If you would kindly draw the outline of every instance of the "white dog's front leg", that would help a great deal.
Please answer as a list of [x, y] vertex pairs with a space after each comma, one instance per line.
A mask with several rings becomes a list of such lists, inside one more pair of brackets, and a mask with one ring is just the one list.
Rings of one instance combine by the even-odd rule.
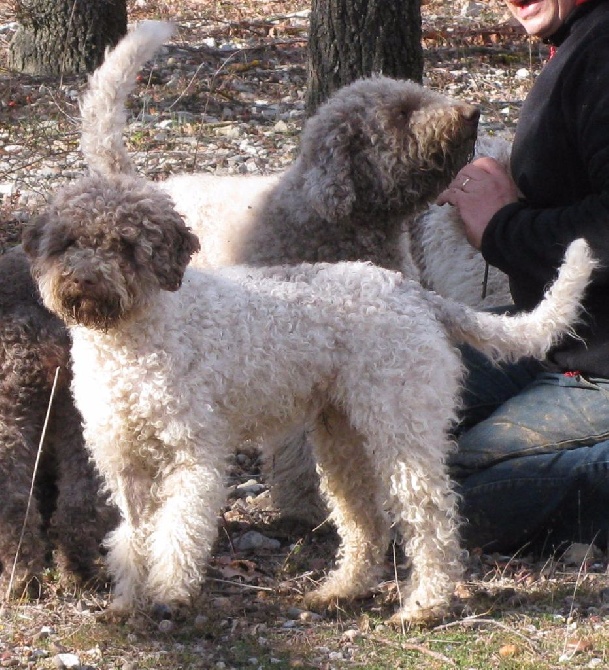
[[111, 608], [118, 611], [132, 611], [137, 605], [140, 595], [140, 591], [143, 580], [143, 563], [141, 555], [136, 549], [135, 532], [133, 528], [127, 521], [123, 521], [118, 528], [108, 534], [104, 543], [108, 550], [107, 560], [108, 569], [113, 579], [113, 596]]
[[147, 540], [147, 556], [149, 571], [146, 583], [146, 595], [154, 603], [168, 606], [187, 605], [197, 593], [203, 580], [206, 566], [217, 532], [217, 519], [225, 497], [223, 478], [223, 460], [210, 458], [208, 463], [198, 464], [189, 463], [178, 466], [161, 481], [158, 495], [159, 505], [151, 519], [150, 535]]
[[144, 538], [145, 530], [142, 526], [142, 521], [145, 517], [145, 508], [148, 502], [152, 483], [152, 479], [139, 473], [133, 468], [124, 468], [114, 480], [112, 486], [115, 500], [121, 512], [123, 519], [118, 528], [108, 534], [105, 544], [108, 549], [107, 565], [114, 582], [112, 608], [121, 611], [133, 610], [141, 599], [146, 569]]

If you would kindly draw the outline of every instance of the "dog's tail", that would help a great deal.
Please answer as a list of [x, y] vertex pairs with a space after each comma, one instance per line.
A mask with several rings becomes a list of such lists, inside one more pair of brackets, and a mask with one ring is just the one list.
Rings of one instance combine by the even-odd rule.
[[512, 361], [522, 357], [543, 358], [565, 333], [573, 334], [573, 325], [577, 322], [582, 310], [581, 302], [592, 272], [598, 265], [584, 239], [577, 239], [569, 245], [556, 280], [547, 291], [542, 301], [533, 311], [512, 316], [480, 312], [433, 294], [431, 299], [435, 306], [437, 315], [454, 341], [471, 345], [495, 361], [503, 360]]
[[104, 63], [91, 75], [87, 91], [83, 97], [80, 106], [82, 122], [81, 149], [91, 172], [104, 176], [115, 174], [129, 174], [135, 171], [124, 144], [123, 135], [126, 119], [125, 101], [135, 84], [137, 74], [146, 61], [150, 59], [161, 45], [170, 38], [174, 28], [173, 24], [159, 21], [143, 21], [122, 39], [113, 50], [107, 52]]

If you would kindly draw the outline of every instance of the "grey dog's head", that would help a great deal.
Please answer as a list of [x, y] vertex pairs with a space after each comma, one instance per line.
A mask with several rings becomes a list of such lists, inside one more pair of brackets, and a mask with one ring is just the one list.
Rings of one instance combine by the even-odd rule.
[[309, 202], [323, 219], [334, 220], [362, 211], [399, 214], [411, 213], [437, 195], [472, 156], [480, 112], [475, 106], [453, 100], [411, 81], [376, 76], [359, 80], [337, 91], [307, 122], [303, 131], [301, 158], [304, 176], [304, 187]]
[[198, 240], [175, 210], [171, 199], [153, 185], [138, 177], [121, 175], [109, 178], [86, 177], [62, 189], [45, 209], [24, 231], [23, 246], [32, 263], [32, 273], [37, 282], [45, 305], [70, 325], [77, 324], [100, 330], [107, 330], [147, 306], [159, 290], [176, 291], [180, 286], [184, 271], [191, 257], [199, 248]]

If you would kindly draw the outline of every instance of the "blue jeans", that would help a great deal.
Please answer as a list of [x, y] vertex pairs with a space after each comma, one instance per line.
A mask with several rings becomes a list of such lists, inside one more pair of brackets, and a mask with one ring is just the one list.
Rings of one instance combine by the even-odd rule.
[[551, 551], [566, 543], [581, 542], [606, 546], [609, 528], [609, 380], [544, 372], [540, 363], [527, 361], [495, 368], [480, 354], [466, 347], [462, 353], [468, 370], [463, 399], [462, 420], [457, 430], [458, 450], [450, 457], [449, 466], [462, 499], [461, 512], [466, 521], [463, 528], [465, 546], [482, 548], [486, 551], [510, 552], [523, 548], [536, 552]]

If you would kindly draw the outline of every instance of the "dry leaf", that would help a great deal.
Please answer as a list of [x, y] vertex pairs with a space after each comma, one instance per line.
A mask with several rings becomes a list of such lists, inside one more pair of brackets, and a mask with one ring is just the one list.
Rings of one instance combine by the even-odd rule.
[[520, 651], [519, 646], [512, 644], [502, 646], [499, 650], [499, 655], [503, 658], [510, 658], [516, 656]]

